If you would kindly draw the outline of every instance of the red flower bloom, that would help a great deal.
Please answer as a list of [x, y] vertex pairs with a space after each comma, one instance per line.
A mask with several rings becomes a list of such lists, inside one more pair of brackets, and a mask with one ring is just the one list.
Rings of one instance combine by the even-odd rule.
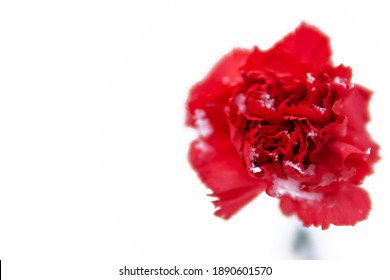
[[215, 198], [216, 215], [228, 219], [251, 200], [264, 191], [271, 196], [279, 198], [282, 211], [287, 215], [296, 214], [306, 226], [322, 226], [323, 230], [331, 225], [352, 225], [367, 218], [371, 205], [368, 193], [360, 187], [365, 177], [373, 172], [372, 166], [378, 159], [378, 146], [367, 133], [366, 127], [369, 117], [367, 108], [371, 93], [367, 88], [351, 83], [352, 69], [343, 65], [335, 67], [332, 63], [329, 39], [316, 28], [304, 23], [268, 51], [259, 50], [256, 46], [253, 50], [236, 49], [222, 58], [207, 76], [192, 88], [187, 103], [187, 124], [198, 129], [200, 137], [191, 143], [189, 160], [201, 179], [212, 191]]

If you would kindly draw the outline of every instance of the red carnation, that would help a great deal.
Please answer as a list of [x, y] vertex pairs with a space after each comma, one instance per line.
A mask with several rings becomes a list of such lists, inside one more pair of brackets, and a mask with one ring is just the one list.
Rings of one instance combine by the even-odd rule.
[[314, 225], [326, 229], [331, 225], [353, 225], [367, 218], [371, 205], [368, 193], [360, 187], [365, 177], [373, 172], [372, 166], [378, 159], [378, 146], [367, 133], [366, 125], [369, 120], [368, 107], [371, 91], [359, 85], [351, 83], [352, 69], [343, 65], [335, 67], [332, 62], [329, 38], [314, 27], [304, 23], [266, 52], [256, 47], [252, 50], [236, 49], [222, 58], [207, 76], [192, 88], [187, 103], [187, 124], [199, 130], [199, 137], [191, 143], [189, 160], [201, 179], [212, 191], [215, 198], [216, 215], [228, 219], [252, 199], [265, 190], [268, 195], [279, 198], [282, 211], [287, 215], [296, 214], [306, 226]]

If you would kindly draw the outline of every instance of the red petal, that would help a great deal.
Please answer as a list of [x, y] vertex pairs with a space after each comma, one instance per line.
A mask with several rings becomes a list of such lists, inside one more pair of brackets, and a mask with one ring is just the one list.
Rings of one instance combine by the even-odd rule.
[[191, 145], [189, 155], [189, 160], [201, 179], [213, 192], [212, 196], [216, 197], [218, 200], [214, 202], [218, 209], [215, 214], [225, 219], [229, 218], [259, 194], [266, 188], [266, 181], [254, 178], [249, 175], [245, 166], [229, 139], [222, 141], [217, 144], [213, 145], [202, 139], [197, 139]]
[[348, 127], [354, 130], [360, 131], [364, 131], [366, 123], [368, 122], [370, 118], [368, 112], [368, 108], [370, 97], [371, 99], [372, 92], [358, 85], [354, 85], [350, 90], [350, 94], [348, 98], [343, 102], [343, 106], [341, 112], [347, 115], [348, 119]]
[[339, 183], [338, 187], [335, 183], [335, 190], [331, 192], [325, 193], [323, 199], [319, 201], [311, 200], [295, 200], [288, 196], [281, 197], [280, 206], [285, 215], [297, 214], [299, 218], [303, 221], [304, 225], [308, 227], [312, 225], [317, 227], [321, 226], [323, 230], [329, 228], [330, 224], [337, 225], [354, 225], [358, 222], [366, 219], [371, 208], [371, 202], [368, 194], [364, 189], [348, 183]]
[[318, 29], [316, 27], [309, 25], [303, 22], [295, 31], [289, 34], [282, 40], [273, 47], [273, 51], [278, 52], [284, 52], [294, 56], [299, 59], [300, 63], [309, 65], [313, 68], [319, 68], [324, 65], [331, 63], [331, 50], [329, 40], [329, 38]]
[[331, 59], [331, 51], [328, 37], [315, 27], [304, 23], [302, 23], [295, 31], [289, 34], [267, 51], [262, 51], [257, 48], [255, 48], [253, 52], [248, 58], [247, 62], [242, 69], [245, 71], [257, 70], [262, 71], [269, 71], [278, 73], [304, 77], [306, 73], [315, 71], [328, 64], [332, 64]]
[[351, 90], [350, 96], [344, 101], [342, 105], [341, 112], [347, 116], [348, 120], [348, 130], [347, 141], [354, 145], [360, 149], [365, 152], [369, 151], [368, 163], [372, 164], [379, 159], [378, 150], [379, 152], [379, 147], [371, 138], [366, 129], [366, 124], [370, 119], [368, 111], [368, 107], [370, 98], [372, 93], [370, 90], [366, 89], [359, 85], [355, 85]]
[[281, 51], [274, 51], [274, 48], [267, 51], [262, 51], [255, 47], [252, 53], [248, 58], [246, 64], [241, 69], [246, 72], [255, 71], [272, 72], [280, 74], [297, 75], [302, 75], [302, 69], [300, 69], [300, 65], [298, 59], [292, 55]]
[[279, 111], [285, 115], [284, 119], [296, 119], [298, 118], [303, 119], [307, 119], [312, 122], [318, 124], [323, 125], [327, 123], [329, 123], [329, 121], [331, 117], [329, 113], [329, 111], [324, 108], [315, 107], [310, 104], [301, 103], [299, 104], [290, 106], [290, 107], [284, 105], [279, 107]]
[[370, 164], [367, 161], [368, 155], [355, 146], [344, 142], [338, 141], [333, 141], [326, 145], [323, 149], [320, 154], [320, 161], [328, 167], [329, 171], [335, 172], [337, 174], [351, 170], [348, 172], [352, 172], [355, 174], [350, 174], [351, 178], [347, 179], [357, 184], [361, 184], [366, 176], [372, 172]]
[[194, 115], [195, 117], [195, 110], [200, 109], [205, 110], [207, 116], [211, 122], [226, 128], [227, 124], [226, 119], [224, 116], [224, 107], [227, 103], [235, 84], [242, 80], [239, 70], [240, 68], [247, 58], [250, 52], [249, 50], [240, 49], [236, 49], [226, 55], [220, 60], [203, 80], [192, 87], [187, 103], [187, 112], [186, 123], [191, 126], [195, 126]]

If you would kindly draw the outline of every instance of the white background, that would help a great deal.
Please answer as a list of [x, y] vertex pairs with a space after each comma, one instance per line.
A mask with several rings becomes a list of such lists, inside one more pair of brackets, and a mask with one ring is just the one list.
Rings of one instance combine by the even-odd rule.
[[278, 208], [278, 200], [263, 194], [228, 222], [212, 216], [213, 207], [205, 195], [207, 191], [187, 162], [187, 147], [196, 134], [184, 126], [185, 104], [189, 88], [206, 74], [217, 60], [234, 47], [250, 48], [255, 45], [265, 50], [298, 26], [302, 20], [315, 25], [330, 36], [336, 64], [343, 63], [354, 68], [354, 81], [375, 91], [370, 107], [372, 119], [369, 128], [374, 138], [381, 146], [382, 161], [375, 166], [376, 173], [365, 181], [365, 186], [371, 194], [373, 207], [368, 220], [353, 227], [331, 227], [327, 232], [312, 227], [308, 231], [313, 239], [317, 258], [330, 259], [389, 259], [390, 245], [388, 168], [389, 164], [388, 132], [390, 87], [388, 73], [390, 62], [388, 26], [390, 22], [384, 1], [121, 1], [0, 1], [0, 257], [3, 261], [3, 276], [7, 279], [21, 279], [30, 275], [39, 275], [40, 279], [106, 279], [115, 277], [120, 266], [153, 261], [159, 266], [160, 260], [215, 261], [298, 258], [292, 251], [292, 242], [300, 223], [297, 219], [284, 217]]

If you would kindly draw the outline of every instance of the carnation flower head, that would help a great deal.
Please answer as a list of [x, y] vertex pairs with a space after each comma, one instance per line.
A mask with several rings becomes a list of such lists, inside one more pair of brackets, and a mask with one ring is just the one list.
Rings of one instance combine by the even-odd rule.
[[366, 176], [373, 172], [372, 166], [379, 158], [378, 153], [379, 147], [371, 138], [366, 129], [366, 125], [369, 120], [368, 104], [372, 91], [351, 82], [352, 69], [343, 65], [333, 66], [329, 38], [313, 26], [303, 23], [269, 50], [263, 51], [256, 47], [252, 49], [236, 49], [224, 56], [204, 79], [192, 87], [187, 103], [187, 124], [197, 129], [200, 136], [190, 145], [189, 158], [191, 164], [215, 198], [216, 215], [228, 219], [255, 197], [264, 191], [270, 196], [280, 199], [281, 210], [287, 215], [297, 215], [305, 226], [315, 225], [326, 229], [331, 225], [354, 225], [359, 221], [366, 219], [371, 207], [369, 195], [361, 186]]

